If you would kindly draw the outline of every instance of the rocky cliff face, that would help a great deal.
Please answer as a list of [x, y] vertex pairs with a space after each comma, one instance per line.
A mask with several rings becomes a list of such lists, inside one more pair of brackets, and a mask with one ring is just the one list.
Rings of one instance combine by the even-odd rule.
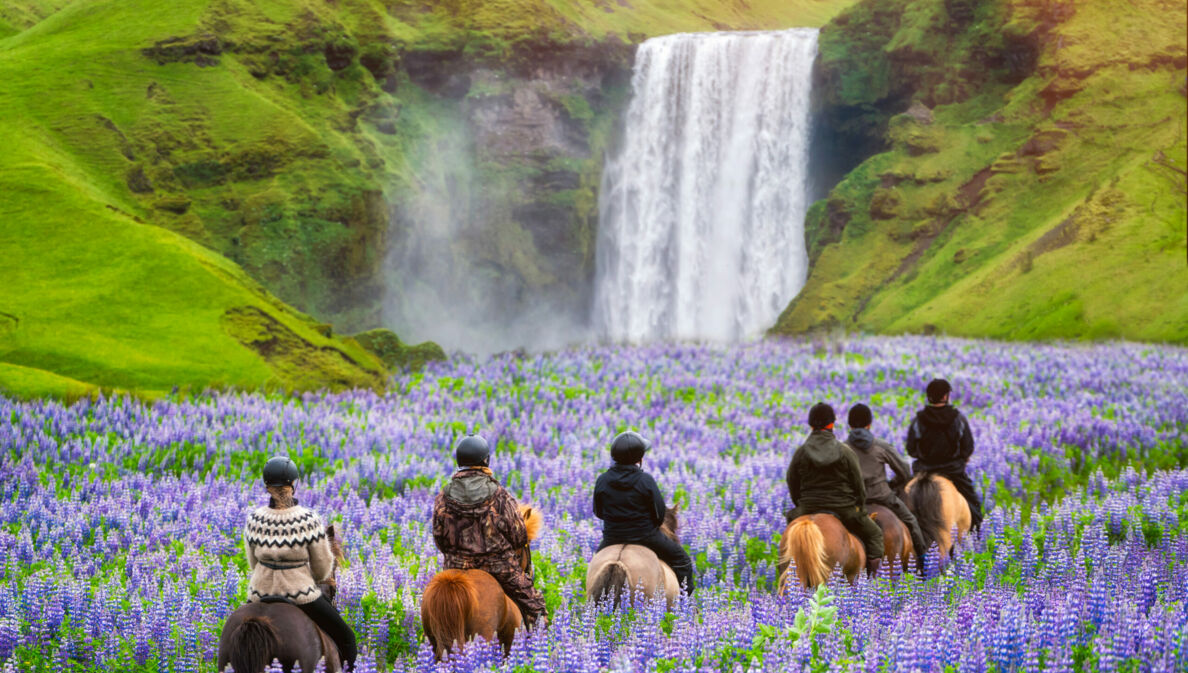
[[1184, 158], [1186, 151], [1184, 5], [1157, 0], [1128, 4], [1017, 0], [920, 2], [867, 0], [844, 12], [822, 30], [818, 77], [822, 119], [833, 132], [825, 144], [857, 165], [811, 211], [806, 226], [813, 265], [806, 286], [781, 317], [774, 331], [783, 335], [831, 327], [882, 332], [931, 332], [1016, 338], [1109, 337], [1188, 341], [1188, 303], [1181, 292], [1186, 283]]
[[407, 137], [430, 147], [409, 160], [414, 178], [393, 193], [393, 222], [385, 320], [415, 338], [441, 337], [456, 346], [485, 350], [534, 345], [561, 341], [581, 328], [587, 318], [597, 220], [596, 193], [605, 147], [627, 94], [632, 48], [616, 40], [588, 46], [522, 45], [516, 56], [496, 63], [485, 59], [412, 57], [413, 69], [404, 71], [422, 109], [437, 112], [404, 129]]

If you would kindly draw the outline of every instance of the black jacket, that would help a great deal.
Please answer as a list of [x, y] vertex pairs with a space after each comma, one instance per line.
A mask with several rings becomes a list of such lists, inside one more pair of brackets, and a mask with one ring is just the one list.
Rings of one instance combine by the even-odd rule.
[[796, 450], [787, 470], [786, 479], [793, 503], [799, 508], [837, 510], [857, 506], [863, 506], [865, 501], [865, 488], [860, 466], [852, 449], [836, 439], [830, 430], [814, 430], [802, 446]]
[[886, 478], [886, 466], [894, 470], [896, 477], [892, 484], [899, 485], [906, 484], [911, 477], [907, 463], [892, 446], [874, 437], [869, 430], [862, 428], [855, 428], [850, 433], [845, 443], [853, 449], [859, 463], [863, 475], [867, 501], [885, 501], [896, 496]]
[[603, 535], [608, 539], [626, 541], [644, 537], [656, 530], [663, 522], [667, 509], [663, 498], [654, 479], [638, 466], [615, 464], [598, 478], [594, 488], [593, 507], [595, 515], [604, 521]]
[[914, 471], [963, 472], [974, 449], [974, 440], [968, 420], [954, 406], [929, 406], [919, 411], [909, 428], [905, 443], [906, 453], [917, 460], [913, 464]]

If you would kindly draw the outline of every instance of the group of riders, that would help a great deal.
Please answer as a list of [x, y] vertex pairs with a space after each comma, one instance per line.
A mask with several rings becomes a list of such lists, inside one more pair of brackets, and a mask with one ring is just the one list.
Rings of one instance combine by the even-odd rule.
[[[918, 522], [894, 491], [910, 478], [906, 462], [892, 446], [871, 434], [873, 414], [867, 405], [855, 404], [848, 413], [849, 434], [844, 443], [834, 435], [835, 413], [830, 405], [819, 403], [812, 407], [807, 420], [812, 432], [795, 452], [787, 469], [786, 480], [794, 507], [786, 513], [787, 520], [816, 513], [832, 513], [864, 545], [868, 572], [876, 572], [884, 553], [882, 531], [866, 512], [867, 503], [882, 505], [897, 515], [909, 529], [915, 550], [927, 549]], [[332, 603], [334, 555], [320, 516], [293, 498], [299, 470], [288, 457], [274, 457], [264, 467], [263, 480], [271, 497], [269, 504], [250, 513], [245, 529], [245, 548], [252, 571], [248, 601], [284, 601], [297, 606], [335, 642], [342, 662], [352, 666], [357, 652], [355, 636]], [[546, 616], [543, 594], [534, 587], [531, 567], [520, 563], [516, 553], [529, 545], [528, 533], [516, 499], [498, 482], [489, 466], [491, 451], [486, 439], [474, 434], [459, 441], [455, 448], [457, 470], [434, 501], [432, 531], [446, 569], [481, 569], [490, 574], [519, 609], [528, 629]], [[610, 545], [631, 544], [647, 547], [672, 569], [687, 593], [695, 591], [694, 564], [683, 547], [660, 530], [669, 509], [653, 477], [641, 468], [650, 443], [635, 431], [616, 435], [609, 450], [614, 464], [598, 478], [593, 490], [593, 512], [604, 523], [600, 550]], [[928, 403], [915, 417], [906, 435], [906, 451], [914, 460], [912, 472], [937, 474], [948, 478], [969, 504], [973, 528], [982, 521], [981, 502], [965, 469], [975, 446], [968, 419], [949, 403], [950, 383], [936, 378], [925, 389]], [[888, 484], [886, 470], [893, 470], [895, 479]]]

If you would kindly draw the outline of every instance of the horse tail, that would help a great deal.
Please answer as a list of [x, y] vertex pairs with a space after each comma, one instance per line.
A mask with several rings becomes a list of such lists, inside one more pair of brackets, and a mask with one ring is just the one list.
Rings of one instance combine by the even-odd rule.
[[[938, 538], [940, 531], [948, 529], [944, 520], [943, 501], [939, 486], [932, 473], [925, 473], [916, 479], [914, 485], [908, 494], [908, 507], [915, 515], [925, 543], [930, 547], [935, 543], [939, 542]], [[927, 549], [915, 551], [921, 557], [927, 553]]]
[[629, 584], [629, 576], [625, 565], [619, 559], [606, 564], [595, 578], [590, 588], [589, 595], [593, 599], [598, 600], [608, 593], [610, 594], [613, 608], [618, 608], [621, 601], [621, 596]]
[[440, 653], [453, 647], [455, 642], [460, 650], [467, 640], [466, 629], [474, 607], [478, 601], [477, 591], [472, 581], [461, 571], [445, 571], [437, 576], [426, 589], [423, 599], [425, 608], [423, 612], [426, 630], [432, 634]]
[[787, 557], [781, 561], [795, 561], [798, 572], [807, 586], [816, 586], [824, 583], [829, 579], [831, 572], [823, 533], [817, 524], [808, 517], [801, 517], [794, 522], [788, 531]]
[[269, 617], [251, 616], [244, 619], [231, 633], [228, 644], [230, 664], [234, 671], [245, 673], [260, 673], [267, 670], [273, 658], [273, 654], [278, 648], [278, 635]]

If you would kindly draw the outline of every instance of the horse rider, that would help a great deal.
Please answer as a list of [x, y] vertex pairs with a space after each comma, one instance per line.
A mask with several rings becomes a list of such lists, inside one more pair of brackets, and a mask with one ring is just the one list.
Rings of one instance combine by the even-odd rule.
[[432, 526], [434, 541], [444, 556], [444, 569], [480, 569], [490, 574], [520, 609], [526, 627], [530, 628], [547, 612], [543, 596], [534, 586], [531, 570], [524, 571], [516, 554], [529, 545], [528, 533], [517, 501], [494, 477], [489, 465], [490, 449], [488, 442], [481, 435], [471, 435], [461, 439], [455, 446], [457, 470], [434, 502]]
[[249, 585], [249, 602], [284, 600], [297, 606], [324, 632], [335, 642], [344, 666], [353, 666], [357, 654], [356, 637], [330, 600], [334, 597], [324, 595], [319, 585], [335, 586], [332, 575], [335, 564], [335, 558], [321, 518], [316, 512], [300, 505], [294, 495], [299, 474], [296, 464], [286, 456], [276, 456], [267, 461], [262, 475], [270, 500], [268, 506], [258, 508], [249, 515], [244, 530], [244, 536], [247, 559], [252, 572]]
[[916, 459], [913, 464], [914, 473], [930, 472], [947, 478], [968, 503], [971, 516], [971, 528], [978, 529], [983, 520], [982, 503], [965, 469], [974, 450], [974, 439], [969, 422], [963, 414], [949, 403], [952, 388], [949, 382], [943, 379], [933, 379], [925, 389], [928, 405], [918, 413], [909, 428], [905, 443], [907, 454]]
[[808, 421], [812, 431], [807, 439], [795, 452], [787, 470], [786, 480], [794, 507], [785, 514], [789, 523], [800, 516], [825, 512], [835, 515], [847, 530], [858, 538], [865, 548], [867, 573], [872, 575], [877, 572], [884, 552], [884, 542], [881, 528], [871, 519], [865, 507], [866, 492], [861, 468], [853, 450], [835, 438], [833, 431], [836, 417], [833, 407], [819, 402], [810, 409]]
[[[927, 549], [916, 518], [892, 489], [907, 483], [911, 475], [908, 464], [890, 444], [874, 437], [870, 430], [873, 420], [872, 410], [864, 404], [857, 404], [848, 411], [847, 421], [850, 431], [845, 443], [853, 449], [861, 469], [866, 493], [865, 503], [882, 505], [896, 515], [908, 528], [919, 566], [922, 571], [922, 558]], [[887, 466], [895, 473], [895, 477], [889, 485], [886, 476]]]
[[641, 469], [644, 456], [650, 449], [650, 442], [633, 430], [616, 435], [611, 445], [610, 452], [614, 464], [597, 479], [593, 493], [593, 509], [596, 516], [604, 521], [603, 534], [598, 550], [616, 544], [631, 544], [644, 546], [655, 552], [659, 559], [670, 566], [689, 595], [695, 591], [694, 566], [689, 555], [681, 545], [661, 531], [667, 512], [666, 504], [653, 477]]

